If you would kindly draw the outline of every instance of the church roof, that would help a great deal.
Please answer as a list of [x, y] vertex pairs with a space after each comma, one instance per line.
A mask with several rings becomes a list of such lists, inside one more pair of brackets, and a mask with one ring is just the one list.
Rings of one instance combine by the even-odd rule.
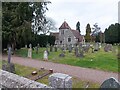
[[71, 29], [67, 22], [65, 20], [62, 25], [61, 25], [59, 29]]
[[80, 34], [78, 30], [72, 30], [74, 29], [71, 30], [73, 34], [76, 38], [79, 38], [80, 36]]

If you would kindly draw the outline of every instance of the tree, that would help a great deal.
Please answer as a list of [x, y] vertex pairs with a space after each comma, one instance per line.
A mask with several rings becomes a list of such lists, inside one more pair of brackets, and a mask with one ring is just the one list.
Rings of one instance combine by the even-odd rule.
[[76, 30], [80, 31], [78, 32], [81, 33], [80, 28], [80, 22], [78, 21], [76, 25]]
[[111, 44], [115, 43], [119, 43], [120, 41], [119, 37], [120, 31], [120, 24], [118, 23], [114, 23], [116, 24], [111, 24], [107, 29], [106, 27], [104, 34], [105, 32], [105, 42], [108, 43], [113, 43]]
[[93, 28], [92, 35], [95, 39], [96, 42], [100, 41], [99, 40], [99, 35], [98, 35], [100, 31], [101, 28], [99, 27], [97, 23], [94, 24], [92, 30]]
[[36, 2], [32, 3], [31, 2], [31, 6], [33, 9], [34, 13], [33, 20], [31, 21], [33, 21], [32, 25], [32, 29], [35, 34], [39, 33], [40, 32], [46, 32], [44, 28], [45, 28], [46, 23], [48, 22], [46, 18], [45, 12], [48, 10], [47, 5], [48, 4], [52, 2], [40, 2], [34, 3]]
[[86, 27], [86, 31], [85, 40], [87, 42], [91, 42], [91, 28], [89, 22]]
[[93, 29], [92, 35], [96, 36], [97, 34], [98, 36], [98, 32], [99, 33], [101, 28], [97, 26], [99, 25], [96, 23], [94, 24], [92, 29]]
[[[32, 8], [30, 7], [28, 2], [3, 2], [2, 5], [3, 16], [2, 17], [2, 36], [3, 48], [6, 48], [8, 44], [12, 45], [12, 50], [14, 50], [16, 46], [18, 46], [22, 44], [27, 41], [26, 38], [28, 39], [32, 38], [31, 33], [32, 33], [31, 28], [31, 22], [33, 14]], [[25, 34], [29, 34], [28, 36]]]

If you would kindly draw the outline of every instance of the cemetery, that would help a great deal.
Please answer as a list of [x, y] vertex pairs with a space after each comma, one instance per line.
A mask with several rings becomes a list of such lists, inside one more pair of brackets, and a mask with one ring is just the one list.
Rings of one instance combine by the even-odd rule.
[[[59, 13], [55, 12], [56, 14], [60, 14], [59, 16], [52, 18], [54, 15], [50, 17], [47, 16], [46, 13], [49, 10], [48, 7], [52, 0], [50, 1], [43, 0], [42, 2], [2, 2], [2, 9], [0, 10], [0, 14], [2, 14], [2, 18], [1, 22], [3, 23], [2, 28], [2, 40], [0, 40], [2, 45], [2, 59], [0, 59], [0, 89], [5, 90], [17, 88], [18, 89], [30, 89], [37, 88], [55, 90], [71, 90], [75, 88], [80, 88], [86, 90], [90, 88], [95, 88], [99, 90], [104, 90], [113, 88], [114, 89], [119, 89], [120, 87], [119, 73], [120, 73], [119, 69], [120, 57], [120, 40], [119, 36], [120, 32], [120, 23], [108, 23], [107, 21], [99, 22], [100, 17], [92, 20], [93, 22], [83, 15], [87, 13], [80, 14], [83, 16], [80, 21], [77, 18], [77, 16], [74, 16], [75, 12], [71, 12], [76, 10], [69, 7], [69, 5], [63, 9], [69, 8], [68, 12], [65, 12], [65, 16]], [[74, 17], [71, 17], [67, 14], [72, 14]], [[75, 29], [71, 28], [74, 23]], [[94, 17], [98, 13], [93, 13]], [[56, 24], [60, 23], [58, 27]], [[93, 26], [92, 23], [96, 23]], [[63, 20], [63, 23], [58, 21], [62, 21]], [[61, 12], [64, 13], [64, 10]], [[61, 6], [58, 8], [62, 8]], [[79, 18], [81, 17], [79, 14]], [[62, 18], [61, 20], [58, 19]], [[86, 9], [87, 11], [87, 6]], [[91, 19], [91, 14], [90, 17]], [[101, 17], [104, 18], [106, 17]]]
[[[109, 51], [109, 52], [104, 51], [104, 47], [106, 46], [102, 46], [99, 51], [94, 51], [94, 53], [92, 53], [92, 48], [89, 48], [88, 52], [85, 52], [84, 50], [84, 57], [77, 57], [75, 54], [75, 52], [74, 47], [70, 54], [69, 50], [64, 50], [64, 51], [59, 48], [58, 48], [56, 53], [53, 47], [53, 51], [51, 53], [50, 48], [49, 46], [48, 50], [49, 51], [48, 60], [46, 61], [52, 62], [66, 64], [76, 66], [84, 67], [89, 68], [93, 68], [95, 69], [107, 71], [118, 72], [118, 63], [119, 61], [117, 57], [118, 51], [118, 50], [117, 46], [113, 46], [113, 51]], [[43, 56], [44, 54], [44, 50], [45, 52], [46, 48], [42, 47], [39, 48], [39, 52], [40, 53], [36, 54], [36, 50], [32, 50], [32, 58], [38, 60], [44, 60]], [[16, 51], [16, 55], [23, 57], [27, 57], [28, 49], [24, 48], [21, 49]], [[63, 57], [58, 56], [62, 53], [63, 55]], [[108, 63], [107, 65], [105, 64]]]

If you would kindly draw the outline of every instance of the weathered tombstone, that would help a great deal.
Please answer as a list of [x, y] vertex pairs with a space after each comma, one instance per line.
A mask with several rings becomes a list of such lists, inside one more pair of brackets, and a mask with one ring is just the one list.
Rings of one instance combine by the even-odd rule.
[[61, 90], [61, 88], [64, 90], [71, 90], [72, 88], [72, 77], [66, 74], [58, 73], [53, 73], [53, 74], [49, 76], [49, 85], [52, 87], [58, 89], [56, 90]]
[[57, 46], [54, 47], [55, 51], [56, 53], [57, 51]]
[[53, 46], [51, 44], [50, 48], [50, 52], [54, 51], [53, 50]]
[[36, 54], [38, 54], [39, 48], [39, 44], [37, 44], [36, 49]]
[[48, 60], [48, 54], [46, 50], [45, 49], [43, 59], [46, 60]]
[[120, 88], [120, 82], [114, 78], [112, 77], [108, 79], [103, 82], [100, 87], [100, 90], [106, 90], [107, 88], [111, 90], [113, 88], [115, 88], [119, 90]]
[[112, 51], [112, 44], [106, 44], [104, 48], [104, 51], [107, 52]]
[[32, 46], [33, 45], [29, 44], [28, 55], [29, 58], [32, 58]]
[[8, 63], [10, 63], [11, 59], [11, 47], [9, 47], [8, 50]]
[[6, 63], [2, 64], [2, 69], [12, 73], [15, 73], [15, 67], [13, 63], [11, 63], [11, 47], [9, 47], [8, 50], [8, 62], [5, 64]]
[[70, 44], [68, 48], [69, 53], [73, 52], [72, 51], [72, 45]]
[[25, 48], [27, 48], [27, 45], [25, 45]]
[[98, 51], [99, 49], [99, 43], [95, 43], [94, 51]]
[[75, 50], [75, 56], [78, 56], [79, 51], [78, 53], [78, 47], [76, 45]]
[[66, 54], [63, 53], [59, 54], [59, 57], [65, 57], [65, 55]]

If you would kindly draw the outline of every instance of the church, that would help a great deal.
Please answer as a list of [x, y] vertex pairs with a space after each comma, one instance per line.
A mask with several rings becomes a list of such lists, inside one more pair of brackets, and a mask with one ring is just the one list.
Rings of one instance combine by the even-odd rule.
[[72, 45], [73, 46], [77, 44], [81, 44], [79, 43], [84, 44], [85, 43], [85, 39], [83, 35], [82, 36], [78, 30], [71, 29], [71, 28], [65, 20], [59, 28], [59, 32], [57, 33], [50, 33], [50, 35], [55, 36], [56, 40], [55, 41], [55, 45]]

